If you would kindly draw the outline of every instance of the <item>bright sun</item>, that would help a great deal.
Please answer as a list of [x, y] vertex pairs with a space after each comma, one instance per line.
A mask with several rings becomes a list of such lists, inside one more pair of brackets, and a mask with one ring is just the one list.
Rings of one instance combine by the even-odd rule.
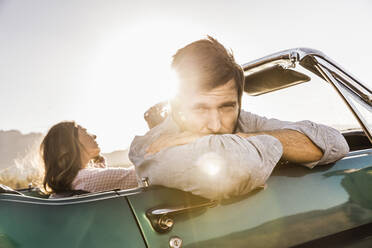
[[[144, 134], [148, 129], [143, 117], [143, 113], [154, 104], [171, 99], [177, 93], [177, 83], [175, 74], [170, 66], [173, 53], [196, 37], [200, 38], [200, 35], [188, 34], [178, 29], [179, 24], [170, 25], [168, 21], [155, 21], [149, 27], [149, 23], [139, 23], [123, 30], [112, 30], [103, 37], [96, 50], [95, 58], [84, 71], [89, 77], [86, 97], [81, 104], [86, 104], [87, 116], [97, 116], [97, 109], [105, 110], [105, 118], [84, 120], [94, 130], [106, 130], [100, 133], [99, 140], [104, 151], [127, 148], [135, 134]], [[189, 37], [181, 43], [177, 32], [183, 37]], [[92, 100], [92, 96], [104, 96], [95, 102], [97, 97]], [[168, 28], [158, 29], [166, 24]], [[184, 30], [194, 30], [191, 26]], [[120, 134], [114, 133], [116, 131], [120, 130]], [[107, 120], [111, 120], [108, 126]], [[92, 126], [92, 122], [96, 127]]]

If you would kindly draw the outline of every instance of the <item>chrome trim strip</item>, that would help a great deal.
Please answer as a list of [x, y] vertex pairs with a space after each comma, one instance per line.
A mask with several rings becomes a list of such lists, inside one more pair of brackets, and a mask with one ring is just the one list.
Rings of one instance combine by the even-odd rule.
[[[320, 58], [326, 61], [326, 62], [330, 64], [338, 70], [347, 76], [355, 82], [370, 94], [372, 94], [372, 90], [370, 89], [359, 80], [353, 75], [345, 70], [335, 62], [326, 56], [321, 54], [315, 54], [315, 56]], [[318, 59], [317, 61], [319, 62]]]
[[[4, 201], [13, 202], [27, 203], [31, 204], [48, 205], [67, 205], [81, 203], [88, 203], [90, 202], [104, 200], [113, 198], [122, 197], [139, 193], [143, 191], [143, 188], [137, 186], [137, 188], [121, 190], [108, 191], [104, 192], [90, 193], [82, 195], [77, 195], [68, 197], [54, 198], [41, 198], [24, 195], [5, 194], [0, 194], [0, 202]], [[7, 198], [1, 198], [5, 196]]]
[[320, 64], [328, 70], [332, 71], [332, 75], [342, 81], [341, 83], [345, 85], [347, 87], [357, 95], [364, 101], [368, 104], [372, 106], [372, 93], [365, 87], [357, 82], [348, 75], [345, 71], [341, 70], [331, 62], [330, 62], [323, 58], [315, 55], [314, 59], [318, 62], [316, 63]]
[[83, 194], [85, 195], [77, 195], [68, 197], [54, 198], [41, 198], [24, 195], [4, 194], [0, 194], [0, 202], [5, 201], [27, 203], [31, 204], [50, 205], [65, 205], [97, 201], [114, 198], [120, 197], [124, 197], [130, 195], [136, 194], [141, 192], [144, 190], [139, 187], [137, 188], [122, 190], [118, 190], [102, 192]]
[[296, 48], [284, 50], [266, 56], [247, 63], [241, 65], [244, 71], [249, 71], [254, 68], [259, 67], [266, 64], [275, 63], [276, 61], [283, 60], [287, 60], [292, 63], [294, 63], [300, 61], [305, 57], [309, 55], [316, 55], [325, 56], [323, 53], [317, 50], [309, 48], [299, 47], [301, 48]]
[[281, 62], [279, 61], [286, 61], [290, 59], [289, 54], [284, 53], [282, 54], [276, 54], [272, 55], [259, 59], [253, 61], [242, 65], [242, 68], [244, 72], [245, 72], [249, 71], [258, 67], [265, 67], [267, 63], [268, 64], [277, 64]]
[[367, 149], [355, 151], [352, 151], [348, 153], [345, 157], [350, 157], [359, 155], [372, 154], [372, 148]]
[[[60, 199], [43, 199], [46, 201], [35, 201], [35, 198], [25, 198], [25, 196], [20, 196], [19, 199], [0, 199], [0, 202], [13, 202], [29, 204], [38, 205], [49, 205], [53, 206], [70, 205], [86, 203], [101, 201], [102, 200], [124, 197], [125, 196], [113, 195], [115, 196], [101, 197], [103, 198], [85, 199], [80, 199], [76, 201], [65, 201], [67, 200], [62, 198]], [[5, 196], [8, 194], [1, 194]], [[54, 200], [60, 201], [62, 202], [57, 202]]]
[[351, 81], [356, 83], [356, 85], [352, 83], [355, 88], [365, 96], [364, 99], [368, 102], [372, 101], [372, 90], [365, 85], [352, 74], [348, 72], [331, 59], [321, 52], [317, 50], [309, 48], [299, 48], [289, 49], [278, 52], [241, 65], [245, 73], [246, 74], [255, 71], [256, 67], [259, 70], [257, 67], [265, 67], [271, 64], [275, 64], [280, 63], [280, 60], [295, 63], [293, 62], [298, 62], [302, 61], [305, 57], [310, 56], [314, 58], [317, 57], [322, 59], [334, 67], [340, 72], [349, 78]]

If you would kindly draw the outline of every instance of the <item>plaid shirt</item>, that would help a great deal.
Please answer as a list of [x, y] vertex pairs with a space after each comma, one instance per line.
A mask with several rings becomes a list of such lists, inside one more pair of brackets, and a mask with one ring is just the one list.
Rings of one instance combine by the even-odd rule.
[[126, 168], [120, 168], [109, 167], [105, 168], [87, 168], [80, 170], [72, 183], [72, 189], [77, 190], [82, 190], [90, 192], [95, 192], [111, 190], [118, 189], [126, 189], [138, 187], [138, 184], [136, 174], [134, 167]]

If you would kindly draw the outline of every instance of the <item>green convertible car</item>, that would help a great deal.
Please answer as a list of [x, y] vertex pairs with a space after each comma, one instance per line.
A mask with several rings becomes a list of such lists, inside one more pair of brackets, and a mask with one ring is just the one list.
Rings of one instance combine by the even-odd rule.
[[298, 48], [279, 52], [243, 65], [246, 79], [250, 83], [246, 85], [245, 92], [250, 95], [260, 95], [310, 81], [312, 77], [320, 77], [333, 88], [356, 118], [361, 128], [344, 131], [343, 134], [349, 144], [350, 152], [346, 157], [333, 164], [325, 165], [309, 169], [293, 164], [278, 165], [269, 179], [265, 189], [258, 189], [249, 194], [218, 202], [209, 200], [181, 191], [158, 186], [148, 185], [145, 177], [140, 188], [78, 195], [56, 199], [50, 199], [36, 188], [13, 190], [5, 186], [0, 186], [0, 247], [90, 247], [287, 247], [372, 247], [372, 90], [319, 51], [305, 48]]

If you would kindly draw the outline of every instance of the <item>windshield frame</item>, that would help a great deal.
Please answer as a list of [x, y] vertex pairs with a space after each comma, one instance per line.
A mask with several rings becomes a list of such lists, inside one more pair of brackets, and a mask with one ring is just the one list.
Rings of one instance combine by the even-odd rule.
[[370, 128], [367, 121], [360, 112], [355, 105], [347, 95], [343, 93], [342, 86], [351, 94], [355, 95], [355, 98], [365, 103], [369, 106], [372, 106], [372, 101], [370, 91], [365, 85], [362, 85], [357, 82], [353, 82], [349, 76], [343, 71], [340, 71], [338, 66], [334, 67], [329, 61], [325, 61], [324, 59], [317, 56], [313, 57], [316, 62], [313, 66], [316, 68], [326, 81], [330, 83], [351, 111], [359, 123], [366, 134], [372, 144], [372, 128]]
[[[370, 129], [367, 122], [362, 115], [346, 95], [342, 91], [341, 87], [343, 87], [360, 101], [372, 107], [372, 90], [364, 84], [353, 75], [345, 70], [335, 62], [319, 51], [311, 48], [302, 48], [300, 47], [281, 51], [247, 63], [243, 64], [242, 68], [246, 76], [276, 64], [282, 65], [284, 69], [295, 68], [297, 64], [298, 64], [308, 71], [314, 73], [322, 79], [331, 84], [338, 94], [346, 104], [364, 131], [372, 145], [372, 128]], [[279, 88], [271, 90], [273, 91], [278, 90], [281, 88]], [[372, 113], [371, 109], [367, 109], [368, 111]]]

